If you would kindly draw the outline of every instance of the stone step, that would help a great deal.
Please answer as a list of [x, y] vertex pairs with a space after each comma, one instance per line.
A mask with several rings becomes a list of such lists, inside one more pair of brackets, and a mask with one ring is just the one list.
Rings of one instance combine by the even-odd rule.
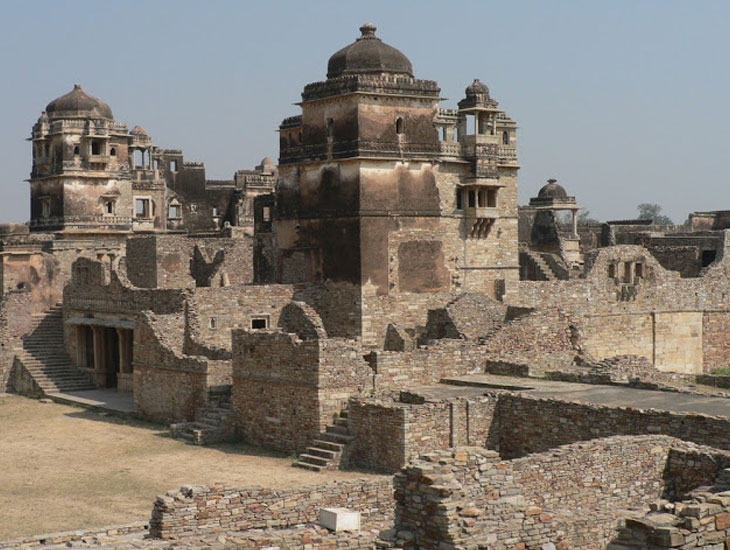
[[346, 434], [338, 433], [325, 432], [320, 434], [319, 438], [322, 440], [334, 443], [343, 444], [343, 445], [348, 443], [354, 439], [354, 437], [350, 435]]
[[340, 417], [335, 419], [334, 424], [338, 426], [342, 426], [347, 427], [349, 426], [348, 420], [349, 419]]
[[312, 446], [307, 448], [306, 455], [310, 455], [322, 458], [326, 460], [334, 460], [339, 456], [339, 452], [317, 447], [316, 446]]
[[347, 435], [349, 434], [349, 430], [347, 426], [335, 425], [328, 425], [326, 428], [326, 432], [336, 434]]
[[337, 453], [341, 453], [345, 447], [345, 443], [339, 443], [328, 441], [321, 439], [317, 439], [313, 441], [312, 445], [317, 448], [330, 451]]
[[301, 461], [293, 462], [293, 466], [296, 467], [305, 469], [317, 472], [321, 472], [324, 468], [321, 466], [315, 464], [311, 464], [306, 462]]

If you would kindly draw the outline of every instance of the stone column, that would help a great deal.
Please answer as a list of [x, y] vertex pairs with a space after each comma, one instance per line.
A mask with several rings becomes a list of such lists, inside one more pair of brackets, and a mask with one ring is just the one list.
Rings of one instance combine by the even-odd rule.
[[120, 367], [117, 376], [117, 387], [118, 391], [132, 391], [132, 371], [130, 349], [131, 330], [120, 328], [116, 328], [118, 339], [118, 343], [119, 363]]
[[103, 330], [102, 326], [92, 325], [93, 345], [93, 365], [95, 382], [98, 387], [106, 387], [106, 376], [104, 346]]
[[577, 229], [577, 210], [573, 209], [572, 212], [572, 216], [573, 234], [576, 235], [578, 234]]

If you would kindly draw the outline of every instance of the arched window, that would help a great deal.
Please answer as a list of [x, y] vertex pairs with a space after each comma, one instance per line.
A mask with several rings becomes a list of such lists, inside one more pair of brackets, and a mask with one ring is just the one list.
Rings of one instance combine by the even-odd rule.
[[400, 135], [404, 134], [404, 122], [401, 116], [396, 119], [396, 134]]
[[327, 138], [329, 139], [333, 139], [334, 137], [334, 120], [330, 118], [327, 123]]
[[79, 146], [77, 145], [78, 146], [74, 146], [74, 148], [73, 152], [74, 156], [78, 156], [80, 153]]
[[509, 131], [503, 131], [502, 138], [503, 144], [505, 145], [509, 145], [510, 141]]
[[110, 155], [112, 156], [116, 156], [116, 150], [113, 146], [110, 150]]

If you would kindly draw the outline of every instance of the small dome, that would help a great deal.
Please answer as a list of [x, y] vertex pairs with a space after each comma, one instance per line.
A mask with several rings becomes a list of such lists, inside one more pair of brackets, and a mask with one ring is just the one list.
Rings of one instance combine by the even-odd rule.
[[557, 180], [553, 179], [549, 179], [547, 184], [541, 188], [538, 194], [537, 199], [548, 199], [567, 200], [568, 196], [566, 191], [561, 185], [557, 184]]
[[138, 125], [134, 125], [136, 126], [130, 131], [130, 135], [149, 137], [149, 135], [146, 131], [145, 129]]
[[275, 161], [271, 158], [267, 156], [262, 159], [260, 164], [256, 168], [256, 169], [265, 173], [272, 174], [277, 170], [277, 166]]
[[386, 73], [413, 77], [412, 65], [408, 58], [398, 50], [384, 43], [375, 35], [376, 27], [372, 24], [368, 23], [359, 28], [363, 35], [353, 43], [341, 49], [331, 56], [328, 63], [327, 79], [349, 74], [380, 74]]
[[72, 91], [52, 101], [47, 105], [46, 110], [49, 118], [81, 118], [104, 119], [113, 120], [113, 116], [112, 111], [109, 105], [101, 100], [85, 92], [80, 85], [76, 84]]
[[488, 87], [478, 79], [475, 79], [472, 84], [468, 86], [465, 90], [465, 95], [469, 96], [477, 94], [484, 94], [488, 96], [490, 92]]

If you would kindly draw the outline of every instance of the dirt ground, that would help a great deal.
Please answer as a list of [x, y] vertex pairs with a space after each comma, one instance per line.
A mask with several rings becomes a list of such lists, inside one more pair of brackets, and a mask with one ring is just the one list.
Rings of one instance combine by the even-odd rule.
[[292, 467], [292, 457], [285, 457], [242, 444], [229, 444], [212, 447], [197, 447], [170, 439], [165, 426], [107, 416], [77, 408], [10, 395], [0, 395], [0, 541], [27, 535], [110, 525], [148, 519], [156, 496], [186, 484], [201, 485], [223, 482], [234, 485], [254, 485], [272, 487], [318, 484], [337, 479], [350, 479], [367, 475], [355, 472], [316, 473]]

